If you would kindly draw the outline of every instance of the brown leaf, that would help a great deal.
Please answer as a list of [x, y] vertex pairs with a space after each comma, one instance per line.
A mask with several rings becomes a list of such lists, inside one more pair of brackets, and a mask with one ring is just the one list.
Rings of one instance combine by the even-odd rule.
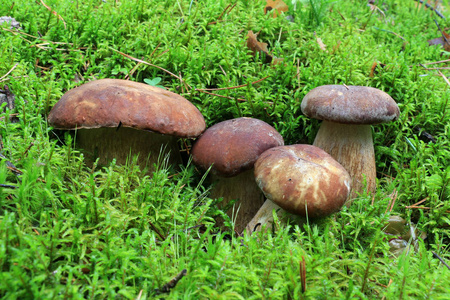
[[247, 43], [247, 47], [252, 51], [253, 56], [257, 56], [256, 55], [258, 52], [261, 58], [263, 58], [264, 62], [265, 63], [270, 63], [274, 65], [280, 64], [283, 60], [283, 58], [278, 58], [269, 53], [268, 49], [267, 48], [267, 43], [264, 43], [257, 41], [257, 34], [255, 34], [250, 30], [248, 33]]
[[273, 58], [273, 57], [268, 51], [267, 47], [267, 43], [258, 42], [257, 39], [257, 35], [253, 33], [254, 32], [250, 30], [248, 33], [247, 43], [247, 47], [252, 51], [254, 57], [255, 55], [256, 57], [256, 53], [259, 53], [261, 57], [265, 57], [265, 63], [271, 63]]
[[445, 51], [450, 51], [450, 35], [448, 34], [444, 31], [442, 31], [442, 37], [437, 38], [430, 40], [428, 40], [428, 44], [431, 46], [432, 45], [441, 45], [444, 47]]
[[271, 0], [267, 0], [267, 3], [265, 9], [264, 7], [264, 12], [266, 15], [268, 11], [272, 11], [273, 9], [273, 18], [275, 18], [282, 12], [287, 12], [288, 10], [288, 6], [281, 0], [274, 0], [276, 1]]

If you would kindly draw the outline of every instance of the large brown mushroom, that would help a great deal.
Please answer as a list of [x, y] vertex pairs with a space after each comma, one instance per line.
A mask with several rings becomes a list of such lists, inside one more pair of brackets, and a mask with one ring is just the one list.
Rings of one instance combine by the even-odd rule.
[[301, 105], [302, 112], [307, 116], [323, 121], [313, 144], [324, 150], [336, 159], [351, 175], [353, 183], [351, 199], [362, 193], [367, 188], [367, 192], [374, 192], [376, 188], [376, 167], [371, 125], [393, 121], [399, 118], [399, 109], [396, 103], [387, 93], [375, 88], [359, 86], [327, 85], [312, 89], [304, 98]]
[[177, 138], [195, 138], [205, 130], [206, 125], [203, 117], [197, 108], [187, 100], [179, 95], [166, 90], [141, 83], [116, 79], [102, 79], [86, 83], [65, 93], [51, 111], [48, 117], [48, 123], [57, 129], [76, 130], [76, 144], [89, 154], [94, 155], [88, 161], [99, 158], [99, 164], [103, 165], [115, 158], [119, 164], [124, 164], [130, 155], [139, 155], [139, 163], [145, 165], [146, 161], [151, 169], [162, 151], [166, 154], [170, 152], [170, 161], [174, 163], [180, 162], [180, 155], [177, 143]]
[[233, 198], [237, 200], [237, 204], [226, 212], [235, 219], [235, 230], [240, 233], [258, 210], [264, 202], [264, 197], [255, 182], [253, 171], [253, 165], [260, 154], [270, 148], [285, 144], [283, 138], [273, 127], [261, 120], [245, 117], [224, 121], [216, 124], [207, 129], [197, 140], [192, 149], [193, 163], [205, 170], [211, 167], [210, 173], [213, 184], [210, 197], [215, 198], [224, 197], [220, 207], [226, 206]]
[[258, 185], [268, 199], [246, 227], [247, 232], [251, 233], [273, 222], [273, 210], [276, 210], [279, 217], [285, 211], [303, 218], [316, 219], [325, 217], [340, 210], [351, 192], [351, 178], [347, 171], [335, 160], [328, 154], [320, 148], [310, 145], [297, 144], [297, 145], [274, 147], [261, 154], [255, 164], [255, 177]]

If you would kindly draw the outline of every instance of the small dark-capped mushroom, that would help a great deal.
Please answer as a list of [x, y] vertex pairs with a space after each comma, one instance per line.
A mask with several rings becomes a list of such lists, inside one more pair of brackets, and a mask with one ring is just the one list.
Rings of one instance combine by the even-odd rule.
[[[235, 230], [240, 233], [264, 202], [264, 197], [255, 182], [253, 171], [254, 164], [260, 154], [270, 148], [284, 144], [283, 138], [273, 127], [261, 120], [244, 117], [221, 122], [210, 127], [198, 138], [192, 149], [193, 163], [205, 170], [211, 167], [211, 178], [214, 184], [210, 197], [215, 198], [223, 197], [221, 204], [222, 208], [234, 199], [238, 200], [237, 205], [227, 211], [228, 215], [235, 218]], [[235, 214], [239, 206], [239, 211]]]

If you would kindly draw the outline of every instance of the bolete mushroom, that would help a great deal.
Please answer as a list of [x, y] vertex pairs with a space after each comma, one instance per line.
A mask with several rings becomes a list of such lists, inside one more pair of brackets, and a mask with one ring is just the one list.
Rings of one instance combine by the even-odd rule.
[[[376, 170], [374, 149], [371, 129], [370, 125], [393, 121], [399, 118], [399, 109], [395, 101], [386, 93], [376, 88], [359, 86], [327, 85], [314, 88], [304, 98], [301, 105], [302, 112], [309, 117], [323, 120], [313, 144], [324, 150], [337, 160], [351, 174], [353, 185], [351, 200], [367, 188], [367, 192], [374, 192], [376, 188]], [[366, 180], [365, 185], [364, 176]]]
[[248, 233], [258, 230], [265, 225], [269, 225], [273, 220], [273, 209], [277, 210], [278, 217], [284, 211], [304, 218], [315, 219], [326, 217], [340, 210], [351, 192], [351, 178], [347, 171], [334, 159], [320, 148], [310, 145], [297, 144], [293, 145], [274, 147], [261, 154], [255, 164], [254, 171], [257, 184], [268, 199], [246, 227]]
[[[70, 130], [76, 130], [76, 142], [79, 147], [99, 158], [99, 164], [103, 165], [115, 158], [119, 164], [124, 164], [130, 155], [139, 154], [139, 163], [144, 164], [149, 157], [148, 163], [150, 170], [158, 159], [161, 149], [166, 153], [170, 153], [170, 162], [179, 163], [181, 159], [177, 143], [177, 138], [194, 138], [201, 134], [206, 128], [204, 118], [196, 107], [182, 96], [166, 90], [141, 83], [117, 79], [102, 79], [86, 83], [65, 93], [52, 109], [48, 117], [48, 123], [57, 129]], [[92, 158], [87, 160], [93, 162]]]
[[210, 195], [211, 199], [223, 197], [221, 204], [222, 208], [234, 199], [239, 200], [234, 208], [230, 208], [226, 213], [231, 217], [235, 217], [235, 230], [240, 233], [258, 210], [264, 202], [264, 197], [255, 182], [253, 171], [253, 165], [260, 154], [270, 148], [284, 144], [283, 138], [273, 127], [261, 120], [245, 117], [224, 121], [216, 124], [207, 129], [196, 141], [192, 149], [193, 163], [205, 170], [211, 167], [210, 173], [211, 179], [214, 184]]

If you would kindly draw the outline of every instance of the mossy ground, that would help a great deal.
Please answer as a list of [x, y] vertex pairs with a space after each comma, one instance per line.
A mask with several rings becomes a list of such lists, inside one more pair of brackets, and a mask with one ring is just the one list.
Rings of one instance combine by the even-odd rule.
[[[0, 188], [0, 296], [6, 299], [80, 298], [101, 299], [123, 298], [218, 299], [332, 299], [415, 298], [447, 299], [450, 292], [447, 269], [432, 253], [448, 261], [450, 193], [450, 112], [446, 63], [428, 64], [448, 59], [449, 54], [440, 46], [429, 46], [427, 41], [441, 36], [434, 20], [445, 30], [450, 24], [431, 10], [419, 7], [416, 1], [376, 1], [372, 7], [365, 1], [297, 1], [296, 8], [289, 2], [289, 11], [275, 18], [264, 14], [265, 1], [130, 1], [23, 1], [2, 0], [0, 16], [13, 16], [23, 28], [11, 30], [5, 23], [0, 30], [0, 88], [6, 84], [15, 96], [15, 109], [5, 109], [0, 118], [3, 158], [0, 163], [0, 184], [13, 185]], [[97, 78], [120, 78], [141, 82], [161, 77], [158, 84], [187, 98], [199, 108], [209, 126], [223, 120], [241, 116], [259, 118], [274, 126], [284, 137], [286, 144], [312, 143], [320, 122], [309, 119], [299, 111], [302, 97], [314, 87], [326, 84], [365, 85], [385, 90], [398, 102], [401, 112], [399, 121], [373, 127], [378, 181], [376, 194], [359, 196], [351, 207], [322, 221], [301, 227], [281, 225], [275, 233], [259, 233], [251, 237], [240, 237], [230, 231], [221, 233], [214, 225], [214, 217], [222, 213], [208, 196], [208, 187], [201, 173], [188, 162], [179, 171], [169, 168], [162, 157], [158, 170], [150, 177], [131, 160], [127, 165], [88, 166], [70, 134], [53, 131], [46, 121], [49, 110], [67, 90]], [[393, 258], [383, 229], [390, 215], [400, 215], [428, 236], [419, 242], [417, 248]], [[263, 57], [253, 57], [245, 45], [249, 29], [258, 34], [258, 41], [267, 43], [269, 51], [284, 61], [276, 65], [266, 64]], [[185, 268], [187, 274], [168, 292], [159, 290]], [[438, 7], [445, 17], [450, 11], [448, 0]], [[245, 84], [242, 88], [204, 91], [204, 89], [227, 88]], [[424, 199], [421, 208], [407, 208]], [[22, 174], [13, 171], [7, 161], [13, 163]], [[135, 58], [153, 64], [138, 63]]]

